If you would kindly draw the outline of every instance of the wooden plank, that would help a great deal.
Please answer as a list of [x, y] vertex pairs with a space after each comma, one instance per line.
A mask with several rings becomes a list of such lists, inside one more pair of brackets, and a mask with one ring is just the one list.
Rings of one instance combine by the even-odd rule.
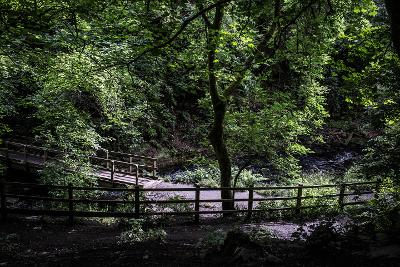
[[[58, 198], [39, 196], [12, 194], [6, 194], [6, 197], [13, 198], [23, 199], [28, 200], [40, 201], [55, 202], [68, 203], [71, 201], [69, 198]], [[72, 201], [75, 203], [79, 203], [90, 204], [94, 203], [111, 204], [132, 204], [135, 202], [133, 201], [117, 199], [89, 199], [73, 198]]]
[[27, 187], [35, 188], [39, 188], [56, 189], [67, 189], [68, 187], [69, 186], [53, 185], [49, 185], [32, 183], [14, 182], [5, 182], [5, 185], [14, 186], [22, 188], [29, 188]]

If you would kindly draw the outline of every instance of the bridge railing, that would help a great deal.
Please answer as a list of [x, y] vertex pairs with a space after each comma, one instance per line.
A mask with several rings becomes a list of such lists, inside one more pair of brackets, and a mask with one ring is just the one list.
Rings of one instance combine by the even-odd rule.
[[[150, 176], [156, 178], [158, 166], [157, 165], [157, 158], [148, 157], [135, 154], [127, 153], [112, 151], [101, 149], [96, 152], [96, 157], [103, 158], [109, 160], [114, 160], [117, 162], [123, 162], [128, 163], [135, 164], [139, 165], [141, 170], [146, 172], [146, 176]], [[110, 169], [110, 163], [106, 161], [106, 167]]]
[[[110, 171], [111, 180], [114, 185], [114, 174], [117, 173], [127, 174], [135, 176], [137, 184], [138, 177], [146, 177], [157, 178], [156, 174], [157, 172], [157, 159], [155, 158], [148, 157], [125, 153], [103, 150], [101, 151], [105, 153], [105, 157], [95, 156], [90, 156], [89, 158], [90, 162], [96, 166], [97, 168]], [[63, 152], [52, 149], [31, 145], [8, 141], [4, 141], [4, 147], [0, 148], [0, 152], [3, 157], [8, 158], [15, 156], [17, 160], [20, 160], [27, 165], [30, 157], [38, 158], [41, 159], [41, 164], [49, 160], [56, 160]]]
[[[310, 185], [284, 186], [247, 187], [204, 188], [199, 186], [183, 188], [142, 188], [138, 186], [131, 188], [83, 187], [71, 185], [65, 186], [43, 185], [0, 181], [1, 215], [4, 221], [8, 214], [19, 214], [61, 216], [67, 216], [71, 225], [75, 217], [115, 217], [138, 218], [142, 216], [162, 216], [177, 215], [194, 216], [194, 223], [199, 223], [200, 215], [208, 214], [243, 213], [250, 219], [253, 213], [259, 213], [283, 211], [293, 211], [300, 215], [302, 210], [332, 206], [341, 210], [350, 205], [359, 205], [367, 202], [379, 192], [380, 181], [352, 183], [344, 183], [337, 185]], [[232, 199], [217, 199], [203, 198], [207, 191], [220, 191], [227, 190], [246, 192], [247, 197]], [[305, 190], [331, 188], [337, 189], [337, 193], [332, 194], [310, 195], [304, 194]], [[220, 206], [209, 207], [215, 203], [232, 202], [237, 203], [245, 203], [235, 210], [222, 210]], [[264, 192], [266, 191], [291, 191], [295, 193], [291, 196], [273, 196], [255, 195], [255, 192]], [[330, 199], [336, 201], [336, 204], [320, 204], [308, 205], [304, 202], [310, 199]], [[263, 208], [261, 203], [274, 203], [284, 201], [293, 203], [271, 208]], [[57, 190], [64, 197], [52, 197], [47, 194], [41, 194], [36, 192], [45, 192], [49, 190]], [[153, 198], [154, 194], [167, 196], [171, 193], [186, 194], [185, 197]], [[15, 205], [15, 200], [28, 202], [31, 208], [21, 205]], [[113, 192], [115, 198], [111, 199], [103, 197], [105, 192]], [[357, 199], [364, 194], [369, 196], [363, 199]], [[185, 205], [183, 209], [177, 209], [177, 205]], [[13, 200], [14, 206], [9, 205], [8, 200]], [[166, 209], [162, 208], [163, 205], [173, 205]], [[40, 202], [40, 205], [34, 205], [33, 202]], [[206, 208], [200, 205], [208, 204]], [[360, 190], [355, 189], [360, 186]], [[103, 209], [107, 206], [108, 210]]]
[[14, 153], [20, 156], [21, 160], [26, 161], [27, 161], [28, 157], [36, 157], [41, 158], [45, 161], [49, 160], [50, 159], [55, 159], [60, 152], [53, 149], [26, 144], [16, 143], [17, 142], [3, 141], [4, 145], [1, 149], [1, 151], [2, 155], [6, 156], [10, 153]]

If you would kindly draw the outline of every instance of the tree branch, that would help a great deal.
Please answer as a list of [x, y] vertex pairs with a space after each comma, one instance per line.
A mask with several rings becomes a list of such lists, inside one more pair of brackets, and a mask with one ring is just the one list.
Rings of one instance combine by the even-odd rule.
[[[233, 187], [236, 188], [238, 179], [239, 179], [239, 177], [242, 172], [246, 167], [250, 166], [251, 162], [251, 160], [247, 160], [240, 168], [234, 178], [234, 180]], [[233, 200], [235, 196], [235, 191], [236, 193], [235, 189], [233, 192], [233, 198], [232, 196]]]
[[[207, 28], [210, 28], [211, 27], [211, 23], [206, 14], [206, 12], [204, 12], [203, 14], [202, 12], [202, 17]], [[198, 5], [200, 10], [203, 10], [204, 8], [203, 4], [197, 2], [199, 1], [196, 0], [196, 4]]]
[[125, 63], [126, 64], [131, 64], [136, 61], [144, 55], [150, 52], [167, 46], [171, 44], [186, 28], [190, 23], [207, 12], [219, 6], [232, 1], [234, 0], [221, 0], [207, 7], [202, 9], [195, 14], [185, 20], [182, 24], [178, 31], [177, 31], [166, 41], [160, 44], [145, 50], [140, 53], [139, 55]]
[[[260, 41], [254, 54], [252, 55], [245, 61], [243, 69], [236, 76], [234, 80], [225, 90], [223, 95], [227, 101], [237, 89], [241, 83], [244, 78], [246, 73], [251, 67], [256, 57], [260, 55], [262, 47], [265, 46], [272, 36], [274, 31], [275, 31], [278, 23], [274, 22], [271, 27], [269, 31], [265, 33], [263, 39]], [[315, 0], [311, 1], [300, 10], [298, 14], [294, 17], [279, 31], [279, 35], [278, 40], [280, 40], [283, 32], [284, 32], [299, 19], [302, 14], [316, 2]], [[282, 16], [280, 11], [275, 10], [275, 15]], [[273, 54], [279, 49], [279, 46], [275, 46]], [[280, 7], [279, 3], [275, 5], [275, 9]], [[279, 22], [279, 17], [278, 20]]]

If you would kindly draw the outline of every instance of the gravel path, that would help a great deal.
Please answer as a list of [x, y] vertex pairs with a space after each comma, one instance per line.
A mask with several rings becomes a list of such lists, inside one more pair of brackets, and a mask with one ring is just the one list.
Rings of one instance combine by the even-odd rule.
[[[167, 192], [163, 191], [161, 192], [147, 192], [146, 195], [147, 198], [153, 200], [165, 200], [174, 198], [195, 200], [195, 191], [179, 191]], [[189, 184], [173, 183], [162, 181], [160, 180], [153, 184], [152, 183], [151, 187], [148, 186], [144, 188], [166, 188], [176, 190], [180, 188], [195, 188], [194, 186]], [[221, 198], [220, 194], [220, 190], [210, 190], [205, 191], [200, 191], [200, 200], [217, 200]], [[200, 205], [200, 210], [221, 210], [222, 206], [221, 203], [215, 202], [202, 202]], [[245, 191], [239, 192], [238, 190], [235, 194], [235, 199], [245, 199], [249, 197], [249, 191]], [[239, 209], [247, 209], [248, 201], [235, 201], [235, 206]], [[255, 192], [254, 191], [253, 198], [262, 198], [263, 196]], [[256, 207], [258, 203], [257, 201], [254, 201], [254, 207]]]

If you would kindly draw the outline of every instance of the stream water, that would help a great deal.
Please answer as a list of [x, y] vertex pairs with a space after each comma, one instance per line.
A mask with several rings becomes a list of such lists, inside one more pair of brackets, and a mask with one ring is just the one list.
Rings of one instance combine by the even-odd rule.
[[[310, 154], [301, 158], [300, 159], [300, 164], [304, 173], [325, 173], [341, 175], [345, 173], [352, 164], [360, 158], [360, 152], [353, 150], [347, 149], [349, 150], [340, 150], [328, 153]], [[175, 177], [180, 174], [186, 170], [194, 170], [194, 166], [191, 166], [186, 168], [182, 167], [178, 167], [171, 169], [162, 171], [159, 173], [163, 176], [169, 177], [170, 181], [175, 181]], [[252, 171], [256, 173], [261, 173], [265, 176], [269, 176], [271, 173], [271, 168], [264, 168], [264, 166], [252, 166]]]
[[345, 172], [360, 156], [359, 152], [351, 150], [345, 150], [336, 152], [322, 155], [309, 155], [304, 157], [300, 159], [300, 163], [302, 167], [304, 172], [327, 172], [341, 174]]

